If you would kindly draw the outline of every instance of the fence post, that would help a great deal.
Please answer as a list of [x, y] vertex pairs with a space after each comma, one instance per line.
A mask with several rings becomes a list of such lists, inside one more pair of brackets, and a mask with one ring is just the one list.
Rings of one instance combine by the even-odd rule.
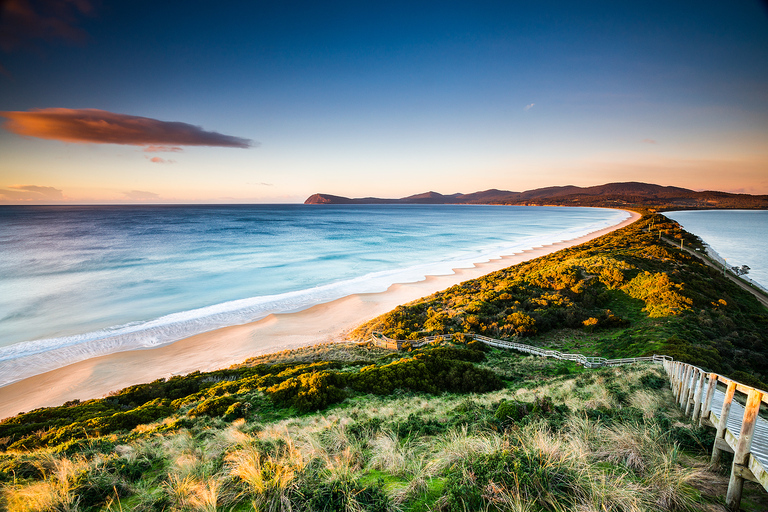
[[702, 413], [699, 419], [699, 426], [702, 428], [704, 420], [709, 420], [711, 410], [711, 406], [718, 380], [717, 375], [713, 373], [714, 374], [710, 374], [708, 388], [706, 398], [704, 404]]
[[697, 391], [698, 378], [697, 378], [700, 371], [698, 368], [692, 368], [691, 375], [690, 379], [691, 379], [690, 385], [684, 401], [684, 412], [685, 416], [689, 416], [691, 412], [692, 401], [694, 393]]
[[683, 381], [683, 377], [682, 373], [684, 368], [682, 363], [678, 361], [677, 365], [677, 369], [675, 375], [675, 387], [674, 392], [675, 400], [678, 401], [680, 394]]
[[678, 401], [681, 408], [685, 409], [685, 400], [686, 400], [690, 385], [692, 368], [693, 367], [687, 365], [684, 373], [680, 396]]
[[692, 416], [692, 420], [694, 423], [698, 421], [702, 408], [702, 399], [705, 376], [705, 371], [699, 371], [699, 379], [694, 399]]
[[762, 393], [752, 388], [749, 393], [742, 422], [742, 427], [734, 453], [734, 457], [726, 499], [726, 505], [731, 510], [738, 511], [742, 494], [744, 479], [741, 471], [747, 467], [755, 425], [762, 400]]
[[677, 361], [671, 362], [670, 379], [672, 392], [675, 397], [677, 386], [677, 374], [678, 366]]
[[728, 417], [730, 412], [731, 405], [734, 395], [736, 387], [736, 383], [734, 381], [730, 381], [727, 387], [719, 421], [711, 459], [711, 463], [714, 464], [718, 463], [720, 459], [722, 451], [718, 447], [718, 440], [724, 440]]
[[683, 406], [683, 402], [687, 389], [689, 381], [689, 376], [690, 368], [687, 364], [683, 363], [682, 364], [680, 391], [678, 397], [678, 403], [681, 408]]

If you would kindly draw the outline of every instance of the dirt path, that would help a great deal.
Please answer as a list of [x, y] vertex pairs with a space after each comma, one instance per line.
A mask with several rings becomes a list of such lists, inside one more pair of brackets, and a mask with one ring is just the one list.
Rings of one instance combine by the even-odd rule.
[[[723, 274], [728, 277], [731, 281], [743, 289], [753, 294], [756, 298], [764, 307], [768, 308], [768, 296], [743, 281], [737, 277], [729, 273]], [[718, 271], [722, 271], [722, 266], [714, 262], [705, 256], [687, 247], [683, 247], [683, 250], [697, 258], [705, 264]], [[661, 237], [664, 241], [680, 249], [679, 243], [665, 237]]]

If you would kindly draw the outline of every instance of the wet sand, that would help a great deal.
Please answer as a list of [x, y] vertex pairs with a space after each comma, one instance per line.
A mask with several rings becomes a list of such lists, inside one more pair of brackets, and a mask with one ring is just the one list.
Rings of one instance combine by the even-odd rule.
[[469, 269], [456, 269], [453, 275], [428, 277], [422, 282], [391, 285], [385, 292], [353, 295], [293, 313], [273, 315], [249, 324], [227, 327], [193, 336], [158, 348], [120, 352], [83, 361], [22, 380], [0, 388], [0, 419], [42, 407], [60, 405], [68, 400], [98, 398], [128, 386], [199, 370], [208, 371], [230, 366], [253, 356], [320, 343], [344, 341], [349, 332], [361, 324], [400, 305], [431, 294], [470, 279], [566, 248], [581, 244], [629, 224], [640, 218], [639, 214], [630, 211], [631, 217], [620, 224], [594, 232], [579, 238], [542, 247], [476, 265]]

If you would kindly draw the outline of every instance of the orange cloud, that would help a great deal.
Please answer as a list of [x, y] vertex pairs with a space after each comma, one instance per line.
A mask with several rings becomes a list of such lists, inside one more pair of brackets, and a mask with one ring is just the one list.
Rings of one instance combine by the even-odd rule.
[[121, 114], [95, 109], [81, 109], [49, 108], [47, 109], [34, 109], [28, 112], [0, 112], [0, 116], [7, 118], [4, 128], [19, 135], [75, 143], [116, 144], [147, 146], [155, 150], [160, 147], [201, 146], [248, 148], [256, 145], [255, 141], [204, 130], [200, 127], [180, 122], [169, 122], [143, 117]]
[[150, 159], [150, 162], [154, 163], [169, 164], [175, 163], [175, 161], [173, 160], [168, 160], [158, 157], [154, 157]]
[[178, 152], [182, 151], [182, 147], [172, 146], [166, 146], [150, 145], [143, 150], [146, 152]]

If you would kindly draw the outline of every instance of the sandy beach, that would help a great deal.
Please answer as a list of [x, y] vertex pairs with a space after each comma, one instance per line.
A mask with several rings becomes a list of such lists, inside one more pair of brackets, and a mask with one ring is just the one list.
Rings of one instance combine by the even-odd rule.
[[631, 217], [620, 224], [594, 232], [579, 238], [546, 246], [481, 264], [469, 269], [456, 269], [453, 275], [428, 277], [421, 282], [393, 285], [384, 292], [349, 296], [295, 313], [272, 315], [253, 323], [223, 328], [193, 336], [155, 349], [122, 352], [83, 361], [10, 384], [0, 388], [0, 419], [41, 407], [60, 405], [68, 400], [97, 398], [127, 386], [199, 370], [208, 371], [229, 366], [253, 356], [320, 343], [343, 341], [351, 330], [363, 323], [400, 305], [454, 285], [518, 263], [586, 242], [636, 221], [641, 215], [630, 211]]

